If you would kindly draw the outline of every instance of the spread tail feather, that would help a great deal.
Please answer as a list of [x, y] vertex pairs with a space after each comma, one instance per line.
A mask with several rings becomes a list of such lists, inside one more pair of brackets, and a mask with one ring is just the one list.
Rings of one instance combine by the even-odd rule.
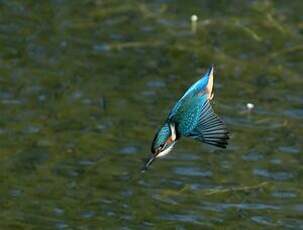
[[225, 126], [223, 122], [214, 112], [208, 100], [203, 105], [201, 115], [196, 127], [193, 129], [189, 136], [200, 141], [210, 145], [213, 145], [218, 147], [225, 148], [228, 144], [227, 140], [229, 139], [228, 133], [229, 133]]

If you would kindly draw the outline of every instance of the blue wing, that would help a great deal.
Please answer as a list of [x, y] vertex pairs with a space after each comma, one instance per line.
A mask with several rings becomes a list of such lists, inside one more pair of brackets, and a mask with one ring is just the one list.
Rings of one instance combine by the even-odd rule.
[[202, 76], [200, 80], [199, 80], [190, 87], [184, 94], [181, 99], [188, 96], [193, 95], [195, 95], [204, 91], [209, 81], [209, 79], [213, 71], [213, 65], [211, 65], [208, 69], [206, 73]]
[[228, 140], [229, 138], [228, 133], [229, 133], [223, 122], [214, 112], [208, 100], [203, 105], [201, 111], [198, 121], [196, 122], [196, 126], [190, 131], [188, 136], [205, 143], [219, 147], [224, 148], [228, 145], [227, 139]]
[[213, 67], [211, 66], [205, 75], [198, 81], [188, 89], [182, 97], [176, 104], [172, 110], [169, 115], [169, 119], [177, 124], [177, 132], [181, 135], [190, 137], [208, 144], [213, 145], [224, 148], [226, 148], [228, 138], [228, 132], [223, 122], [214, 112], [210, 104], [209, 99], [209, 95], [205, 92], [209, 79], [211, 71], [213, 71]]
[[198, 124], [198, 123], [203, 111], [203, 105], [207, 100], [207, 96], [205, 95], [203, 96], [194, 96], [183, 101], [181, 105], [180, 105], [178, 109], [171, 118], [171, 120], [177, 124], [177, 132], [184, 136], [189, 136], [192, 131]]
[[200, 94], [201, 95], [203, 95], [208, 84], [209, 80], [210, 77], [213, 71], [213, 65], [211, 65], [208, 70], [202, 77], [202, 78], [192, 85], [184, 94], [175, 105], [169, 114], [169, 118], [170, 118], [176, 114], [178, 110], [182, 105], [187, 103], [187, 101], [196, 96]]
[[187, 136], [205, 143], [226, 149], [228, 137], [228, 132], [223, 122], [214, 112], [206, 95], [203, 96], [195, 96], [181, 105], [178, 110], [172, 118], [172, 121], [176, 123], [177, 131], [180, 135]]

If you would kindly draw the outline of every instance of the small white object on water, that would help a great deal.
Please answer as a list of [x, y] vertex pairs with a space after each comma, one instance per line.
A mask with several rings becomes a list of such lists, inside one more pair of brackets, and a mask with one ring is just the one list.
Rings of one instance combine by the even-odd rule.
[[191, 29], [193, 33], [196, 33], [197, 29], [197, 24], [198, 16], [194, 14], [191, 16]]
[[198, 18], [198, 16], [194, 14], [191, 16], [191, 21], [193, 22], [197, 22]]
[[253, 103], [248, 103], [247, 102], [246, 107], [249, 111], [253, 110], [255, 106], [254, 105]]

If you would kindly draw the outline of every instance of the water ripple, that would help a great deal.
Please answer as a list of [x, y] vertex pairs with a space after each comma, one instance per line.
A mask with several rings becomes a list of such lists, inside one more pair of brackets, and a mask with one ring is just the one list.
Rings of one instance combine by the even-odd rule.
[[266, 169], [262, 169], [258, 168], [259, 169], [254, 169], [253, 174], [257, 176], [265, 177], [266, 178], [275, 180], [280, 181], [286, 181], [286, 180], [294, 178], [294, 175], [292, 173], [288, 172], [281, 171], [279, 172], [271, 172]]
[[252, 203], [238, 203], [240, 204], [234, 203], [218, 203], [204, 202], [201, 204], [201, 208], [207, 210], [215, 211], [218, 212], [222, 212], [226, 210], [226, 209], [237, 208], [235, 209], [252, 210], [279, 210], [280, 208], [280, 206], [270, 204]]
[[295, 154], [299, 153], [299, 149], [295, 146], [281, 146], [278, 148], [280, 152], [290, 154]]
[[126, 147], [122, 147], [119, 151], [120, 153], [128, 155], [137, 153], [139, 149], [138, 148], [137, 146], [124, 146]]
[[248, 161], [255, 161], [262, 160], [264, 158], [262, 154], [258, 152], [252, 151], [246, 154], [247, 155], [242, 156], [242, 159]]
[[255, 216], [251, 217], [251, 219], [252, 221], [257, 223], [260, 224], [270, 226], [275, 226], [277, 225], [273, 223], [271, 218], [270, 217], [262, 216]]
[[207, 170], [203, 171], [202, 171], [197, 168], [187, 167], [179, 167], [175, 168], [174, 172], [179, 175], [190, 176], [195, 176], [208, 177], [212, 176], [212, 172]]
[[201, 216], [194, 215], [188, 214], [168, 214], [160, 217], [160, 219], [168, 221], [172, 221], [179, 222], [202, 224], [202, 220]]
[[282, 198], [295, 198], [297, 196], [296, 193], [289, 191], [273, 191], [272, 194], [273, 197]]

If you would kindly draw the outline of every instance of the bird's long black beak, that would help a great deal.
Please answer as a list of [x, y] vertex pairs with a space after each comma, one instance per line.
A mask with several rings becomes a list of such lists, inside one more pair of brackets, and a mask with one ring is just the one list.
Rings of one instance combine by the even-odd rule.
[[156, 158], [156, 156], [151, 156], [145, 163], [141, 170], [143, 172], [145, 172], [148, 168], [153, 162]]

